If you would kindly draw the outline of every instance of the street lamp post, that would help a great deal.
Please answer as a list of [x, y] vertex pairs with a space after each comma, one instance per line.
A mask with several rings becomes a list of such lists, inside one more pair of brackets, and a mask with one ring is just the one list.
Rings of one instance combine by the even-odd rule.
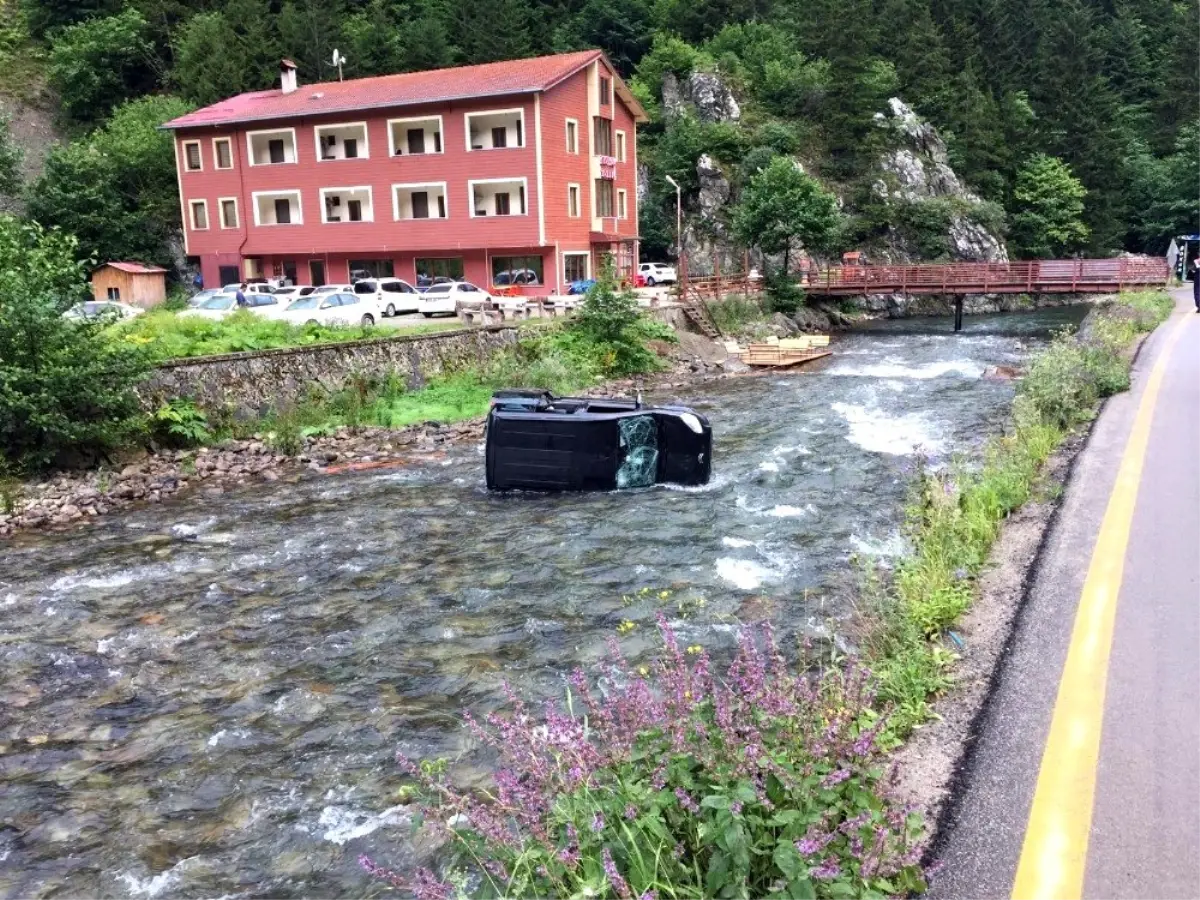
[[679, 275], [682, 285], [686, 286], [686, 264], [683, 258], [681, 221], [681, 189], [679, 183], [669, 175], [665, 175], [665, 180], [675, 188], [677, 203], [676, 230], [676, 246], [677, 266], [680, 270]]

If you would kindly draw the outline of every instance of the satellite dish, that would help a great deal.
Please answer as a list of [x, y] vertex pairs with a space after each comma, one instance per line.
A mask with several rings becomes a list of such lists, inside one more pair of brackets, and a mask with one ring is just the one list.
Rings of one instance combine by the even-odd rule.
[[342, 66], [348, 60], [341, 54], [339, 50], [335, 48], [332, 55], [332, 65], [337, 68], [339, 76], [339, 81], [342, 80]]

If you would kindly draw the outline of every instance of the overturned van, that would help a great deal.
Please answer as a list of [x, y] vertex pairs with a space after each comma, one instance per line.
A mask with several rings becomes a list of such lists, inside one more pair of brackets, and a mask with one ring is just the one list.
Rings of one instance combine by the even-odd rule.
[[505, 390], [494, 393], [487, 422], [486, 443], [486, 477], [489, 490], [607, 490], [646, 487], [660, 483], [699, 485], [707, 483], [711, 474], [712, 429], [706, 418], [687, 407], [644, 407], [639, 401], [616, 398], [561, 398], [544, 391]]

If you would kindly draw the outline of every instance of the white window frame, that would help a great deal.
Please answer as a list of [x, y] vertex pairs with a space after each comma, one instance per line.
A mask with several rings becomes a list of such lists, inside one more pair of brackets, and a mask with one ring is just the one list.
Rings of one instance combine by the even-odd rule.
[[[529, 146], [527, 124], [524, 117], [525, 113], [524, 107], [477, 111], [464, 113], [464, 144], [467, 152], [489, 152], [495, 150], [502, 150], [525, 149]], [[478, 117], [501, 115], [515, 113], [520, 115], [522, 141], [522, 145], [499, 148], [484, 148], [478, 151], [474, 150], [471, 146], [471, 138], [470, 119]]]
[[561, 275], [565, 282], [566, 279], [566, 267], [565, 262], [567, 256], [581, 256], [585, 257], [585, 271], [584, 280], [591, 278], [591, 253], [587, 251], [563, 251], [561, 255], [563, 259], [563, 265]]
[[615, 153], [616, 160], [620, 163], [626, 162], [626, 132], [623, 130], [615, 130], [614, 136], [616, 155]]
[[[280, 128], [262, 129], [246, 132], [246, 142], [248, 162], [250, 166], [268, 166], [292, 164], [298, 164], [300, 155], [295, 126], [287, 128]], [[254, 159], [253, 138], [258, 135], [271, 134], [283, 134], [290, 133], [295, 157], [290, 163], [286, 160], [282, 163], [256, 163]]]
[[[468, 188], [469, 212], [471, 218], [502, 219], [525, 217], [529, 216], [530, 197], [527, 177], [511, 177], [509, 178], [496, 178], [468, 180], [467, 184]], [[511, 213], [505, 216], [496, 216], [490, 214], [486, 216], [477, 216], [474, 207], [474, 190], [476, 185], [489, 184], [515, 184], [519, 182], [524, 188], [525, 204], [525, 212], [518, 214]]]
[[[393, 221], [401, 222], [418, 221], [444, 221], [450, 219], [450, 204], [448, 182], [421, 182], [419, 183], [396, 183], [391, 185], [391, 194], [393, 210]], [[403, 190], [410, 190], [418, 188], [440, 188], [445, 199], [446, 214], [444, 218], [431, 216], [426, 219], [407, 219], [399, 217], [398, 191]]]
[[[574, 155], [579, 155], [580, 139], [579, 119], [567, 118], [564, 124], [566, 145], [566, 153]], [[573, 149], [571, 145], [571, 126], [574, 126], [575, 141]]]
[[[441, 135], [441, 150], [427, 151], [422, 154], [410, 154], [406, 152], [399, 156], [420, 156], [441, 155], [445, 153], [446, 139], [443, 116], [440, 114], [434, 115], [396, 118], [387, 120], [387, 127], [389, 146], [389, 158], [397, 157], [394, 126], [406, 123], [425, 122], [436, 120], [438, 124], [438, 131]], [[469, 131], [467, 141], [469, 145]]]
[[[220, 230], [236, 230], [240, 228], [240, 205], [237, 197], [217, 197], [219, 221]], [[231, 200], [234, 204], [234, 213], [235, 221], [233, 225], [226, 225], [224, 219], [224, 203]]]
[[[189, 200], [188, 204], [189, 214], [189, 222], [190, 230], [195, 231], [207, 231], [211, 229], [211, 222], [206, 199], [200, 200]], [[197, 206], [203, 207], [205, 214], [204, 218], [205, 224], [202, 228], [196, 225], [195, 210]]]
[[621, 219], [628, 219], [627, 189], [617, 189], [616, 194], [616, 218]]
[[[202, 141], [198, 140], [184, 140], [182, 144], [183, 151], [182, 155], [183, 167], [184, 171], [190, 173], [204, 172], [202, 145]], [[199, 163], [198, 168], [191, 168], [188, 164], [188, 146], [196, 146]]]
[[[314, 138], [314, 149], [315, 157], [318, 163], [329, 162], [343, 162], [370, 158], [369, 141], [369, 129], [367, 121], [357, 121], [353, 122], [335, 123], [314, 126], [313, 130]], [[362, 131], [362, 151], [358, 156], [348, 160], [343, 158], [333, 159], [324, 159], [321, 144], [321, 131], [345, 128], [360, 127]]]
[[[236, 164], [235, 157], [233, 150], [233, 139], [230, 137], [216, 137], [212, 139], [212, 147], [214, 163], [214, 170], [221, 171], [228, 171], [234, 169]], [[217, 149], [217, 145], [222, 142], [227, 144], [229, 148], [230, 165], [226, 167], [219, 166], [219, 154]]]
[[[346, 225], [344, 224], [358, 225], [375, 222], [374, 216], [375, 210], [373, 194], [373, 188], [367, 184], [362, 186], [332, 187], [320, 189], [320, 208], [321, 224]], [[329, 221], [326, 217], [326, 194], [331, 193], [340, 193], [342, 192], [366, 192], [369, 200], [370, 210], [370, 218], [365, 217], [357, 222], [348, 219], [336, 222]]]
[[[567, 212], [568, 218], [582, 218], [583, 214], [582, 209], [582, 191], [580, 183], [568, 183], [567, 188]], [[571, 194], [574, 188], [576, 201], [575, 212], [572, 212], [571, 203]]]
[[[289, 227], [304, 224], [303, 205], [303, 192], [298, 189], [279, 189], [254, 192], [251, 194], [254, 216], [254, 223], [256, 227]], [[295, 197], [297, 201], [297, 220], [289, 223], [273, 223], [265, 224], [261, 221], [259, 211], [259, 197], [267, 197], [280, 198], [284, 196]]]

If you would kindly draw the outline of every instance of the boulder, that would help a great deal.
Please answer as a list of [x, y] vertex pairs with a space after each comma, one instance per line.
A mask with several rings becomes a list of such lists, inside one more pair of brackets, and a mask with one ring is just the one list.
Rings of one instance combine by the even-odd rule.
[[741, 116], [741, 109], [729, 86], [719, 74], [711, 72], [694, 71], [681, 79], [673, 73], [668, 73], [663, 76], [662, 92], [663, 110], [668, 118], [677, 117], [691, 111], [699, 121], [707, 123], [738, 122]]

